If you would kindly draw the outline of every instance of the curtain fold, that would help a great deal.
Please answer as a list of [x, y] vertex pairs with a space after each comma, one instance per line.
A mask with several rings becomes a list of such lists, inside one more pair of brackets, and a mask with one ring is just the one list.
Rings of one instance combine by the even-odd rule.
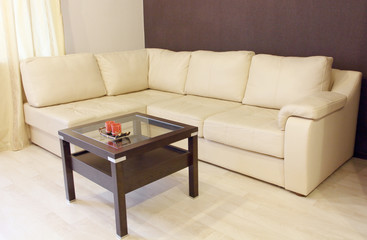
[[21, 82], [21, 77], [19, 68], [21, 59], [37, 56], [51, 56], [64, 55], [65, 51], [62, 19], [60, 1], [58, 0], [1, 0], [0, 3], [0, 151], [7, 150], [19, 150], [29, 144], [26, 125], [24, 120], [23, 105], [23, 92]]

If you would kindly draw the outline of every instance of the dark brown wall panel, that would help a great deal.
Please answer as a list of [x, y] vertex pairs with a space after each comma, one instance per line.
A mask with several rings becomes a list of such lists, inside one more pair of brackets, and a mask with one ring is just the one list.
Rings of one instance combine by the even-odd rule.
[[[307, 0], [303, 1], [297, 0], [144, 0], [145, 41], [146, 47], [155, 47], [176, 50], [199, 50], [199, 49], [220, 51], [231, 50], [252, 50], [258, 53], [265, 53], [289, 56], [302, 56], [321, 55], [332, 56], [334, 60], [333, 68], [361, 71], [366, 79], [367, 73], [367, 0]], [[362, 89], [356, 148], [356, 155], [367, 157], [367, 85], [364, 78]]]

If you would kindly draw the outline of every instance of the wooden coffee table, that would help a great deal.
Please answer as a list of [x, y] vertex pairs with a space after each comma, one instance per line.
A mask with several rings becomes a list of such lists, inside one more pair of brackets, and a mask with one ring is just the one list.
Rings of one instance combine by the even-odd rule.
[[[67, 200], [71, 201], [75, 199], [75, 193], [73, 175], [73, 171], [78, 173], [112, 192], [114, 196], [114, 201], [116, 228], [117, 235], [121, 237], [128, 234], [126, 211], [125, 194], [182, 169], [188, 167], [189, 185], [189, 196], [194, 197], [198, 196], [198, 164], [197, 127], [187, 125], [139, 113], [134, 113], [112, 118], [97, 122], [66, 129], [58, 132], [60, 138], [66, 195]], [[122, 131], [131, 131], [129, 136], [116, 141], [101, 135], [99, 129], [108, 120], [112, 120], [122, 124]], [[188, 150], [182, 149], [169, 145], [183, 139], [188, 139]], [[71, 155], [70, 144], [75, 145], [85, 150]]]

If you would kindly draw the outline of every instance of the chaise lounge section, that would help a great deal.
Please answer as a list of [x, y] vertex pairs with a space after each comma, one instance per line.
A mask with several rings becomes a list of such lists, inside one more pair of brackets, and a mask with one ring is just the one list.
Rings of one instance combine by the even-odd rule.
[[[199, 130], [199, 159], [279, 186], [298, 194], [306, 196], [339, 167], [353, 155], [361, 80], [361, 72], [332, 69], [332, 58], [323, 56], [303, 57], [287, 57], [259, 54], [249, 51], [214, 52], [210, 51], [177, 52], [161, 49], [143, 49], [139, 50], [97, 54], [77, 54], [64, 56], [31, 58], [22, 62], [21, 67], [23, 84], [27, 99], [24, 108], [26, 122], [30, 128], [32, 142], [60, 156], [59, 142], [57, 131], [63, 129], [132, 112], [140, 112], [196, 126]], [[178, 141], [177, 146], [186, 147], [184, 143]]]

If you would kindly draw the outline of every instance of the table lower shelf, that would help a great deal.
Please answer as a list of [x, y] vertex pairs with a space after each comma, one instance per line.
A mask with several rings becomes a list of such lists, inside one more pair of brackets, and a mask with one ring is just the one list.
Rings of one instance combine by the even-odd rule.
[[[117, 164], [123, 164], [123, 177], [125, 193], [132, 191], [173, 173], [191, 165], [190, 158], [190, 154], [188, 151], [172, 146], [168, 146], [156, 149], [152, 151], [130, 157], [123, 161]], [[102, 158], [87, 151], [83, 151], [72, 155], [72, 169], [83, 176], [112, 192], [113, 182], [111, 174], [111, 164], [116, 164]]]

